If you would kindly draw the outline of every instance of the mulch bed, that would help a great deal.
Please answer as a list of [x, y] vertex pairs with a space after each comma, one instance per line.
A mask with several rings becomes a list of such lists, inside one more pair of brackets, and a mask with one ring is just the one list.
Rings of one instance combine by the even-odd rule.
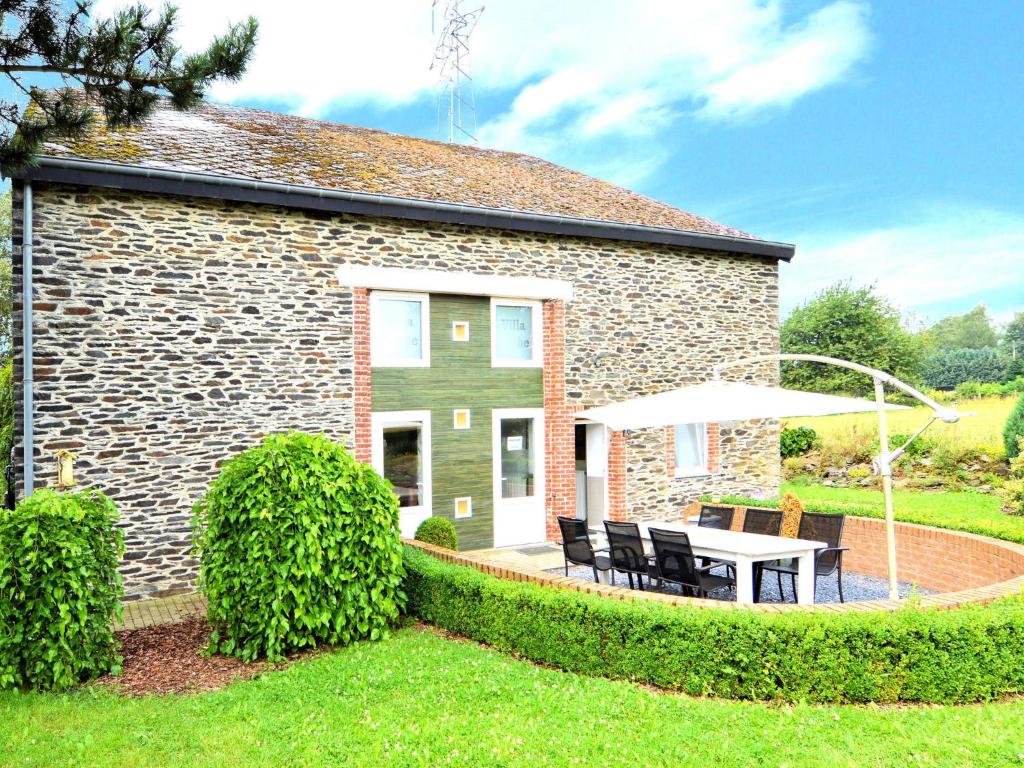
[[233, 657], [220, 655], [207, 656], [204, 652], [211, 630], [203, 619], [192, 619], [180, 623], [159, 625], [116, 633], [124, 659], [122, 675], [116, 676], [104, 676], [97, 682], [115, 687], [120, 693], [131, 696], [142, 696], [151, 694], [192, 693], [219, 689], [237, 680], [251, 679], [269, 667], [265, 662], [245, 663]]

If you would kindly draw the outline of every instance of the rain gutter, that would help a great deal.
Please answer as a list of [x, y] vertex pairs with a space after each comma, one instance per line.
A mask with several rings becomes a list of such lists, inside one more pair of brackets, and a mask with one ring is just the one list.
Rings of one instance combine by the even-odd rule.
[[647, 225], [619, 223], [595, 219], [527, 212], [498, 208], [339, 190], [207, 173], [123, 164], [104, 161], [49, 157], [40, 157], [37, 165], [14, 173], [15, 177], [29, 180], [208, 198], [381, 217], [395, 218], [561, 235], [671, 245], [790, 261], [796, 248], [791, 244]]
[[33, 416], [34, 387], [33, 372], [33, 214], [32, 186], [31, 181], [25, 180], [23, 187], [22, 281], [22, 289], [23, 317], [22, 321], [23, 341], [22, 385], [23, 397], [23, 462], [24, 498], [31, 496], [34, 490], [34, 449]]

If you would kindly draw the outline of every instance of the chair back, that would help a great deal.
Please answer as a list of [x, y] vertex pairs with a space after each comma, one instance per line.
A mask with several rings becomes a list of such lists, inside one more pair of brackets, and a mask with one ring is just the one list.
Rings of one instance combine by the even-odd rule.
[[637, 524], [632, 522], [615, 522], [606, 520], [604, 523], [609, 544], [612, 566], [616, 571], [638, 573], [646, 575], [648, 571], [644, 546]]
[[561, 534], [563, 550], [565, 557], [570, 562], [587, 565], [594, 565], [595, 560], [592, 546], [589, 539], [586, 522], [580, 519], [558, 516], [558, 521]]
[[699, 527], [711, 528], [728, 530], [731, 529], [732, 525], [735, 508], [730, 506], [702, 504], [698, 524]]
[[747, 507], [742, 528], [743, 532], [765, 535], [776, 536], [780, 535], [783, 518], [783, 514], [781, 510], [763, 508]]
[[653, 528], [648, 529], [654, 549], [659, 578], [693, 588], [700, 588], [701, 584], [695, 559], [688, 536], [685, 532]]
[[821, 552], [816, 559], [816, 571], [818, 575], [829, 575], [837, 568], [839, 553], [834, 549], [840, 547], [845, 519], [845, 515], [837, 515], [822, 513], [814, 513], [804, 512], [801, 517], [799, 528], [798, 538], [826, 542], [830, 551]]

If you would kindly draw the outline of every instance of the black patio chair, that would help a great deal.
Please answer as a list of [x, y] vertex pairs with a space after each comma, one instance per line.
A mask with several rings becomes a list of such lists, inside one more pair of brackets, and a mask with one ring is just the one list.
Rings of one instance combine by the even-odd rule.
[[565, 573], [568, 577], [568, 565], [571, 563], [575, 565], [589, 566], [593, 569], [594, 581], [598, 582], [598, 572], [611, 571], [612, 565], [610, 557], [599, 553], [607, 552], [608, 548], [594, 549], [589, 537], [586, 521], [574, 518], [558, 516], [558, 521], [562, 538], [562, 545], [565, 564]]
[[712, 592], [729, 587], [735, 587], [735, 578], [710, 573], [711, 569], [718, 567], [721, 563], [716, 562], [703, 566], [698, 565], [690, 544], [689, 537], [685, 532], [653, 528], [648, 530], [655, 552], [655, 563], [658, 580], [680, 584], [684, 594], [705, 598]]
[[637, 524], [633, 522], [618, 522], [605, 520], [604, 524], [609, 544], [613, 572], [626, 573], [631, 590], [633, 587], [633, 576], [636, 576], [639, 589], [643, 590], [643, 576], [651, 577], [651, 564], [654, 556], [647, 554]]
[[[731, 530], [735, 512], [735, 508], [731, 506], [708, 504], [702, 504], [698, 522], [699, 527], [727, 530]], [[710, 564], [711, 560], [707, 558], [701, 558], [700, 563], [702, 567]]]
[[698, 524], [699, 527], [722, 529], [729, 530], [732, 526], [735, 508], [730, 506], [706, 504], [702, 504]]
[[[779, 510], [766, 508], [748, 507], [745, 512], [742, 528], [743, 532], [763, 535], [776, 536], [780, 535], [783, 519], [783, 513]], [[755, 562], [753, 568], [753, 576], [754, 602], [760, 602], [761, 588], [763, 577], [763, 563]]]
[[[815, 541], [827, 542], [827, 548], [815, 551], [815, 585], [818, 578], [837, 573], [839, 600], [844, 603], [842, 580], [842, 553], [850, 549], [840, 546], [845, 519], [845, 515], [803, 512], [801, 516], [799, 527], [798, 538]], [[764, 565], [764, 570], [773, 571], [777, 574], [780, 597], [785, 600], [783, 588], [783, 574], [789, 574], [794, 597], [796, 593], [796, 581], [798, 573], [798, 563], [794, 560], [769, 562]]]
[[765, 508], [747, 507], [742, 528], [743, 532], [774, 536], [780, 535], [783, 519], [783, 514], [781, 510]]

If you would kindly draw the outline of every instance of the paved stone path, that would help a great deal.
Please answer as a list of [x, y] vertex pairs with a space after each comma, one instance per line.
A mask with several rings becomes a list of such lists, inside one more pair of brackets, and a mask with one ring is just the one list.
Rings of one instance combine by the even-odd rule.
[[192, 618], [205, 616], [206, 610], [205, 600], [197, 591], [163, 598], [135, 600], [123, 603], [123, 620], [115, 625], [115, 631], [139, 629], [155, 625], [176, 623]]

